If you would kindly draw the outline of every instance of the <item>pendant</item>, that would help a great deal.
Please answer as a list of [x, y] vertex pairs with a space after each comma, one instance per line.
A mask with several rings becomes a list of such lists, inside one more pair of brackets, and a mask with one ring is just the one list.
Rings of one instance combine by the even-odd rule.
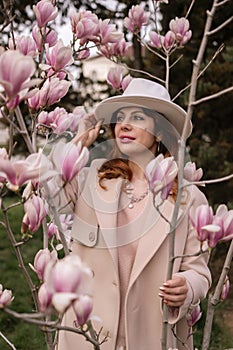
[[133, 203], [129, 203], [128, 208], [130, 209], [134, 208], [134, 207]]

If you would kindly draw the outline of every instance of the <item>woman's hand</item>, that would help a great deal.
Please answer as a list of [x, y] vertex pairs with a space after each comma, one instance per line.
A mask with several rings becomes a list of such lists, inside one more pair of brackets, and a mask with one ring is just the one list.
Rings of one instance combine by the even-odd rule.
[[171, 280], [166, 281], [160, 289], [159, 295], [163, 300], [163, 302], [167, 305], [171, 307], [179, 307], [183, 305], [187, 296], [188, 290], [186, 279], [182, 276], [180, 276], [174, 275]]
[[87, 115], [80, 121], [77, 135], [73, 138], [72, 143], [77, 144], [80, 140], [82, 143], [82, 145], [88, 147], [92, 145], [93, 143], [97, 138], [103, 121], [101, 120], [97, 122], [93, 113], [89, 114], [85, 114]]

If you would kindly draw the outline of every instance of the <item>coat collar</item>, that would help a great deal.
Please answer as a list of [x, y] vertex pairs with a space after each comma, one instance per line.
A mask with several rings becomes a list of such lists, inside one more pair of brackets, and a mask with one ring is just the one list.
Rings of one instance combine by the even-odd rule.
[[[174, 205], [171, 201], [167, 200], [160, 206], [160, 210], [162, 213], [163, 217], [159, 214], [157, 209], [153, 205], [152, 193], [150, 193], [150, 199], [148, 202], [148, 207], [142, 219], [144, 224], [143, 227], [143, 233], [139, 241], [136, 255], [134, 265], [132, 270], [130, 283], [133, 283], [142, 270], [159, 248], [167, 236], [170, 229], [168, 221], [171, 220], [173, 212]], [[116, 239], [117, 215], [119, 208], [119, 204], [120, 194], [122, 190], [123, 181], [120, 177], [116, 179], [106, 180], [107, 191], [103, 190], [99, 185], [98, 181], [96, 181], [96, 186], [95, 191], [90, 190], [95, 211], [101, 228], [101, 232], [106, 245], [109, 249], [116, 266], [118, 265], [117, 258], [117, 243]], [[180, 208], [180, 215], [182, 211]]]

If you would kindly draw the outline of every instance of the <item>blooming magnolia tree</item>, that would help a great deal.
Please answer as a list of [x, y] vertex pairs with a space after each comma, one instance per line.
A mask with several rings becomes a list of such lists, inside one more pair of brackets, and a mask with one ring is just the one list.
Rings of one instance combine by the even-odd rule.
[[[69, 230], [72, 224], [71, 215], [60, 214], [53, 202], [54, 194], [70, 183], [89, 160], [89, 151], [80, 143], [76, 145], [70, 142], [61, 148], [57, 142], [50, 144], [50, 136], [57, 139], [66, 132], [75, 135], [78, 130], [80, 120], [87, 114], [83, 106], [77, 106], [71, 113], [58, 104], [72, 87], [72, 77], [70, 68], [74, 62], [89, 58], [92, 47], [96, 47], [99, 53], [119, 64], [116, 68], [110, 69], [107, 80], [110, 85], [118, 90], [125, 90], [135, 71], [129, 67], [126, 76], [124, 61], [129, 45], [124, 36], [109, 19], [101, 19], [89, 11], [71, 11], [69, 17], [73, 40], [67, 47], [52, 26], [59, 13], [54, 0], [40, 0], [33, 8], [35, 24], [29, 36], [17, 36], [9, 29], [10, 38], [0, 50], [0, 100], [2, 116], [9, 126], [9, 147], [0, 149], [0, 190], [3, 224], [14, 248], [18, 261], [32, 292], [36, 312], [32, 314], [19, 314], [13, 310], [14, 291], [3, 288], [4, 276], [1, 276], [0, 295], [0, 308], [7, 313], [44, 328], [48, 349], [55, 349], [56, 337], [51, 337], [51, 330], [65, 329], [61, 324], [62, 316], [69, 307], [73, 307], [76, 317], [76, 327], [66, 330], [81, 334], [92, 343], [94, 349], [101, 349], [101, 344], [108, 339], [96, 333], [92, 325], [92, 274], [88, 267], [76, 256], [69, 255]], [[178, 177], [178, 194], [175, 208], [170, 226], [170, 263], [167, 275], [170, 279], [174, 258], [174, 235], [182, 191], [184, 187], [194, 183], [198, 185], [230, 179], [231, 175], [223, 179], [204, 181], [200, 181], [203, 169], [196, 169], [196, 164], [189, 162], [185, 163], [185, 149], [188, 124], [192, 117], [194, 106], [201, 102], [196, 99], [196, 90], [199, 79], [205, 69], [201, 66], [208, 39], [213, 32], [219, 31], [230, 23], [229, 18], [217, 28], [212, 29], [212, 23], [215, 12], [227, 1], [213, 0], [212, 6], [208, 11], [203, 36], [197, 56], [194, 60], [193, 70], [190, 83], [184, 90], [190, 89], [186, 124], [181, 139], [179, 150], [178, 165], [172, 157], [165, 158], [160, 154], [146, 167], [146, 175], [151, 191], [163, 201], [167, 198], [175, 178]], [[151, 1], [151, 9], [155, 18], [154, 25], [150, 23], [151, 14], [140, 5], [133, 6], [124, 20], [124, 30], [136, 36], [144, 47], [162, 60], [165, 66], [165, 75], [163, 80], [153, 77], [163, 83], [169, 91], [171, 61], [172, 53], [188, 44], [192, 36], [188, 18], [194, 2], [192, 0], [188, 13], [170, 20], [169, 27], [161, 32], [157, 18], [160, 3], [169, 1]], [[214, 248], [220, 242], [232, 241], [233, 235], [233, 211], [222, 204], [215, 211], [208, 205], [202, 205], [194, 212], [190, 211], [190, 221], [197, 231], [200, 247], [197, 255]], [[214, 307], [227, 296], [230, 285], [228, 274], [233, 253], [233, 245], [231, 242], [222, 272], [214, 293], [210, 298], [202, 349], [208, 349], [211, 331]], [[32, 236], [41, 226], [43, 233], [43, 243], [31, 264], [32, 269], [38, 277], [38, 284], [36, 289], [28, 272], [22, 257], [20, 246], [33, 240]], [[16, 205], [23, 206], [24, 213], [21, 230], [22, 235], [20, 243], [16, 239], [9, 220], [9, 211]], [[14, 132], [19, 133], [25, 142], [27, 149], [27, 156], [19, 160], [15, 158], [13, 139]], [[186, 318], [190, 327], [201, 317], [201, 311], [199, 307]], [[167, 350], [166, 337], [167, 310], [164, 306], [164, 323], [162, 347]], [[48, 187], [49, 180], [55, 176], [59, 178], [62, 187], [56, 188]], [[17, 201], [13, 205], [7, 206], [6, 196], [12, 192], [16, 194]], [[40, 148], [41, 134], [44, 138], [43, 145], [52, 148], [52, 158]], [[149, 36], [141, 36], [142, 28], [148, 28]], [[232, 86], [223, 91], [219, 91], [219, 95], [231, 91]], [[214, 95], [204, 98], [207, 100], [218, 96]]]

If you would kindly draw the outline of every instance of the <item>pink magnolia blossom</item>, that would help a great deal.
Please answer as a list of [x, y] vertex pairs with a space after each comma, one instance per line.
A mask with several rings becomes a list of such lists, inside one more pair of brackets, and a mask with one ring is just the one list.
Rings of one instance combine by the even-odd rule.
[[225, 280], [221, 293], [220, 298], [222, 301], [226, 299], [229, 293], [230, 287], [230, 283], [229, 278], [230, 277], [226, 276]]
[[55, 262], [51, 262], [46, 266], [44, 278], [47, 292], [52, 294], [52, 300], [51, 302], [55, 309], [62, 313], [66, 310], [73, 301], [79, 298], [80, 295], [90, 294], [92, 287], [92, 274], [89, 268], [84, 265], [78, 256], [74, 255], [69, 255], [64, 258]]
[[44, 275], [45, 269], [48, 263], [52, 260], [52, 261], [56, 261], [57, 259], [57, 253], [54, 249], [51, 253], [48, 248], [46, 248], [38, 251], [34, 259], [34, 270], [37, 274], [38, 278], [42, 281], [44, 280]]
[[118, 32], [117, 33], [115, 24], [109, 24], [110, 20], [110, 19], [101, 20], [100, 18], [98, 28], [98, 32], [96, 33], [96, 37], [93, 41], [97, 43], [99, 42], [99, 43], [103, 45], [109, 43], [115, 43], [123, 39], [123, 33]]
[[[8, 156], [7, 152], [5, 148], [0, 148], [0, 163], [3, 160], [8, 160]], [[3, 185], [1, 184], [7, 181], [5, 180], [7, 180], [5, 176], [1, 176], [1, 170], [0, 172], [0, 189]]]
[[74, 301], [73, 306], [73, 308], [76, 316], [78, 325], [82, 326], [83, 325], [86, 323], [89, 318], [93, 308], [93, 300], [90, 296], [86, 295], [81, 295]]
[[3, 287], [0, 283], [0, 309], [5, 307], [11, 303], [13, 301], [14, 297], [12, 297], [12, 291], [7, 289], [4, 289], [3, 291]]
[[[206, 240], [208, 241], [208, 245], [210, 248], [214, 248], [220, 240], [221, 241], [227, 241], [232, 239], [233, 237], [233, 210], [228, 210], [226, 206], [226, 205], [221, 204], [217, 209], [215, 215], [211, 217], [209, 222], [204, 223], [203, 221], [202, 224], [201, 230], [203, 235], [203, 239], [201, 240]], [[211, 211], [213, 213], [212, 208]], [[204, 216], [204, 211], [203, 214]]]
[[155, 31], [151, 31], [149, 34], [150, 40], [149, 44], [151, 44], [149, 45], [158, 49], [161, 49], [164, 41], [164, 36], [162, 36], [156, 32]]
[[163, 42], [163, 46], [166, 51], [169, 51], [174, 46], [176, 38], [174, 33], [171, 31], [169, 31], [165, 34]]
[[52, 298], [53, 294], [50, 292], [49, 291], [46, 284], [44, 282], [40, 287], [38, 292], [39, 308], [41, 312], [46, 312], [50, 307], [52, 302]]
[[150, 189], [155, 195], [161, 192], [161, 199], [166, 200], [172, 187], [175, 179], [177, 175], [178, 169], [177, 165], [173, 157], [169, 157], [165, 158], [161, 153], [155, 158], [149, 162], [145, 170], [145, 175], [149, 184]]
[[30, 180], [40, 180], [42, 181], [52, 176], [56, 172], [52, 169], [52, 165], [51, 163], [41, 151], [30, 155], [24, 160], [20, 160], [12, 161], [7, 159], [3, 159], [0, 163], [0, 175], [5, 176], [12, 185], [21, 186]]
[[99, 49], [102, 54], [106, 57], [108, 58], [115, 57], [123, 57], [127, 55], [128, 50], [130, 46], [129, 42], [128, 44], [124, 39], [121, 40], [114, 43], [108, 43], [104, 45], [100, 45]]
[[22, 222], [21, 233], [26, 233], [28, 229], [31, 233], [37, 231], [42, 222], [45, 218], [48, 212], [48, 205], [41, 197], [34, 195], [31, 197], [25, 202], [24, 207], [24, 211], [25, 213]]
[[83, 45], [87, 42], [91, 41], [96, 38], [96, 34], [98, 33], [99, 27], [99, 21], [97, 16], [89, 11], [78, 11], [80, 12], [71, 11], [70, 13], [70, 17], [72, 29], [72, 31], [80, 41], [80, 45], [82, 46]]
[[217, 245], [218, 241], [222, 241], [224, 242], [233, 239], [233, 210], [228, 210], [227, 206], [224, 204], [220, 204], [222, 205], [219, 205], [214, 216], [213, 222], [213, 226], [214, 225], [220, 228], [217, 232], [211, 232], [211, 230], [210, 229], [209, 238], [209, 243], [211, 243], [210, 247], [211, 246], [214, 247]]
[[72, 180], [86, 164], [89, 158], [89, 152], [87, 148], [82, 146], [80, 141], [76, 146], [74, 143], [70, 142], [66, 144], [60, 142], [54, 147], [53, 152], [53, 160], [58, 171], [61, 174], [63, 181], [67, 182]]
[[205, 226], [212, 224], [213, 220], [213, 208], [206, 204], [202, 204], [195, 209], [193, 206], [190, 210], [190, 219], [192, 224], [196, 230], [197, 232], [198, 238], [201, 242], [205, 241], [208, 237], [208, 231]]
[[76, 55], [76, 59], [81, 60], [83, 60], [89, 57], [90, 57], [90, 49], [86, 49], [84, 50], [80, 50]]
[[[62, 230], [66, 238], [67, 235], [67, 232], [71, 229], [73, 222], [73, 217], [71, 214], [67, 215], [66, 214], [63, 214], [59, 215], [59, 218]], [[53, 235], [55, 235], [57, 240], [61, 240], [60, 239], [59, 231], [56, 225], [52, 222], [48, 225], [48, 236], [49, 240]]]
[[73, 118], [72, 122], [70, 126], [71, 133], [72, 132], [77, 132], [79, 125], [80, 121], [83, 119], [86, 114], [86, 112], [83, 106], [78, 106], [74, 108], [72, 112]]
[[38, 88], [34, 95], [28, 99], [29, 108], [37, 110], [43, 107], [51, 105], [56, 103], [60, 101], [60, 99], [66, 95], [71, 84], [69, 81], [63, 80], [58, 80], [60, 79], [55, 77], [51, 79], [47, 79], [40, 90]]
[[123, 79], [121, 83], [122, 90], [125, 91], [125, 90], [133, 78], [129, 75], [130, 74], [126, 75]]
[[51, 47], [55, 45], [57, 41], [57, 33], [53, 30], [49, 28], [39, 28], [38, 26], [34, 26], [32, 30], [32, 36], [35, 43], [39, 52], [41, 52], [43, 45], [43, 41], [44, 39], [44, 44], [48, 44], [49, 47]]
[[44, 126], [46, 126], [52, 129], [55, 134], [59, 135], [61, 134], [68, 129], [73, 132], [77, 132], [78, 126], [80, 121], [83, 117], [85, 112], [81, 112], [81, 108], [80, 110], [76, 109], [76, 113], [68, 113], [64, 108], [56, 107], [54, 111], [49, 112], [43, 111], [39, 113], [38, 117], [38, 121], [37, 128], [39, 129]]
[[169, 26], [171, 31], [175, 34], [175, 38], [177, 43], [182, 46], [183, 45], [191, 38], [192, 34], [191, 30], [189, 30], [189, 22], [186, 18], [182, 17], [183, 18], [177, 18], [176, 16], [176, 18], [170, 21]]
[[37, 23], [40, 28], [43, 27], [48, 24], [48, 23], [56, 18], [58, 14], [58, 11], [57, 7], [53, 6], [52, 2], [49, 0], [42, 0], [38, 2], [37, 5], [33, 5], [33, 10], [36, 17]]
[[31, 77], [35, 71], [35, 64], [31, 56], [25, 56], [18, 51], [14, 50], [8, 50], [0, 55], [0, 84], [3, 88], [6, 96], [9, 101], [14, 98], [18, 98], [19, 103], [19, 93], [23, 90], [31, 86], [30, 81]]
[[110, 68], [110, 69], [107, 75], [107, 81], [111, 86], [117, 90], [120, 89], [122, 80], [122, 71], [121, 67], [117, 66], [117, 67]]
[[131, 9], [129, 10], [128, 17], [127, 16], [124, 20], [124, 25], [127, 29], [133, 33], [137, 33], [141, 28], [143, 25], [147, 25], [148, 24], [149, 16], [150, 16], [149, 12], [145, 12], [144, 8], [142, 6], [138, 5], [133, 5]]
[[50, 67], [51, 73], [47, 75], [49, 76], [55, 73], [53, 72], [58, 72], [64, 70], [64, 68], [70, 65], [74, 62], [72, 54], [72, 50], [70, 46], [64, 46], [62, 40], [60, 40], [55, 44], [57, 45], [53, 46], [50, 50], [48, 44], [45, 45], [46, 51], [46, 64]]
[[197, 306], [187, 315], [187, 319], [188, 325], [189, 327], [193, 327], [200, 319], [202, 315], [201, 309], [199, 305]]
[[[31, 37], [27, 36], [19, 36], [18, 38], [17, 36], [15, 40], [16, 44], [16, 49], [24, 55], [29, 55], [27, 56], [35, 57], [37, 54], [37, 47], [34, 41]], [[11, 38], [9, 41], [9, 48], [13, 50], [14, 50], [13, 40]]]
[[196, 169], [196, 164], [193, 162], [188, 162], [185, 164], [184, 171], [184, 177], [187, 181], [194, 182], [198, 181], [202, 178], [203, 174], [203, 172], [202, 168], [200, 168]]

